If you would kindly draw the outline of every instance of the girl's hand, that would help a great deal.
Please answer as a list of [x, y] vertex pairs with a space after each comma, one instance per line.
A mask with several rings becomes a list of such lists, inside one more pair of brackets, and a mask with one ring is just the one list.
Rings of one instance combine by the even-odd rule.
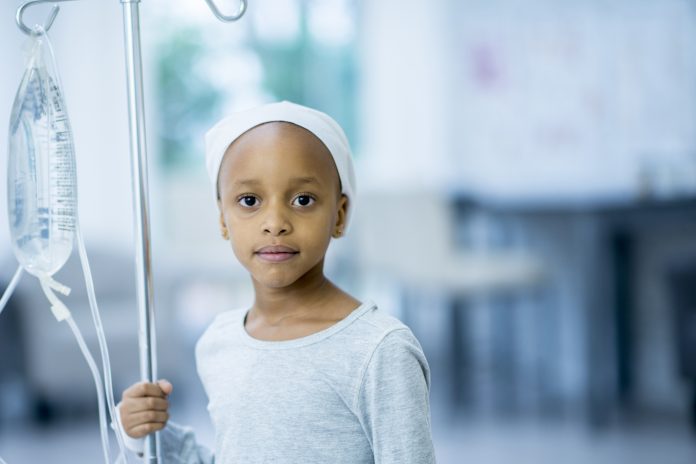
[[140, 382], [133, 385], [123, 392], [122, 399], [119, 408], [119, 412], [123, 428], [127, 435], [133, 438], [140, 438], [164, 428], [169, 418], [167, 398], [174, 386], [166, 380], [160, 380], [156, 383]]

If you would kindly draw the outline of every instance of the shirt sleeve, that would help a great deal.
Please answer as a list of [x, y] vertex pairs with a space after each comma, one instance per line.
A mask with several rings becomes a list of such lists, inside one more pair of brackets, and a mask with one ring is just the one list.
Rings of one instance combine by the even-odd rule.
[[161, 453], [163, 462], [170, 464], [215, 464], [215, 459], [213, 453], [206, 447], [197, 443], [193, 430], [189, 427], [185, 427], [169, 421], [166, 426], [160, 433], [160, 441]]
[[[160, 431], [160, 452], [162, 460], [168, 464], [215, 464], [214, 455], [209, 449], [197, 443], [193, 429], [168, 421], [166, 427]], [[138, 456], [143, 457], [145, 440], [144, 438], [135, 439], [126, 434], [121, 425], [120, 414], [120, 407], [116, 406], [116, 410], [117, 422], [110, 425], [115, 430], [119, 428], [123, 438], [125, 446], [131, 451], [135, 452]]]
[[364, 370], [363, 377], [357, 394], [356, 409], [361, 423], [373, 450], [375, 464], [432, 464], [436, 462], [434, 448], [432, 441], [429, 398], [430, 374], [428, 363], [419, 343], [408, 327], [390, 331], [376, 347]]

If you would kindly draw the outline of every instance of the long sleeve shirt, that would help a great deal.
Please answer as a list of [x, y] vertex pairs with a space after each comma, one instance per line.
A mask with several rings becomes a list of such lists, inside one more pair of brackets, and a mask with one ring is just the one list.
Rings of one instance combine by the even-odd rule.
[[[200, 464], [270, 463], [275, 464], [435, 464], [435, 455], [432, 441], [429, 400], [430, 370], [420, 344], [409, 328], [395, 318], [380, 311], [374, 303], [368, 302], [361, 305], [344, 319], [324, 330], [301, 338], [284, 341], [265, 341], [250, 337], [244, 326], [247, 310], [228, 311], [218, 316], [196, 344], [197, 368], [209, 400], [208, 408], [215, 430], [214, 452], [198, 444], [192, 429], [169, 422], [160, 435], [163, 463]], [[138, 449], [138, 443], [128, 439], [131, 449]]]

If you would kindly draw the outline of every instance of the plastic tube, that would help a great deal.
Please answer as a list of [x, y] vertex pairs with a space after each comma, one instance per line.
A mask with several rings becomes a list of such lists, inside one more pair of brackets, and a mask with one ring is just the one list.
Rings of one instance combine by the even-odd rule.
[[106, 464], [110, 464], [110, 456], [108, 432], [106, 424], [106, 417], [104, 399], [104, 393], [102, 388], [103, 384], [96, 364], [88, 349], [80, 332], [72, 317], [68, 317], [66, 321], [73, 332], [93, 376], [97, 390], [99, 408], [100, 424], [100, 429], [104, 456]]
[[[106, 464], [110, 464], [110, 451], [106, 411], [103, 384], [97, 365], [69, 311], [62, 301], [53, 293], [53, 289], [51, 285], [52, 280], [48, 275], [39, 276], [39, 282], [44, 293], [52, 305], [51, 309], [59, 321], [65, 320], [71, 329], [86, 361], [92, 374], [97, 392], [100, 419], [99, 421], [103, 451]], [[60, 286], [64, 290], [65, 286]]]
[[118, 425], [115, 431], [117, 440], [123, 459], [127, 462], [125, 443], [122, 436], [120, 424], [118, 424], [118, 416], [115, 412], [115, 407], [110, 359], [104, 331], [97, 303], [92, 274], [87, 256], [79, 221], [80, 220], [76, 220], [76, 234], [78, 249], [87, 290], [90, 307], [99, 343], [105, 382], [104, 386], [109, 410], [109, 414], [111, 421]]
[[[0, 299], [0, 314], [1, 314], [6, 305], [14, 291], [21, 277], [24, 268], [20, 265], [16, 271], [8, 286]], [[1, 461], [0, 459], [0, 464], [4, 464]]]

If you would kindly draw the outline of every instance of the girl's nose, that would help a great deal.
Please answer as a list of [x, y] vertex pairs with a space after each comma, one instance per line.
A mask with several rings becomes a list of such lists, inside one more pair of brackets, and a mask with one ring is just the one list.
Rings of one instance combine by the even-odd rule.
[[269, 234], [273, 236], [282, 235], [286, 235], [292, 231], [292, 227], [287, 217], [287, 215], [282, 206], [269, 205], [263, 220], [263, 230], [265, 234]]

